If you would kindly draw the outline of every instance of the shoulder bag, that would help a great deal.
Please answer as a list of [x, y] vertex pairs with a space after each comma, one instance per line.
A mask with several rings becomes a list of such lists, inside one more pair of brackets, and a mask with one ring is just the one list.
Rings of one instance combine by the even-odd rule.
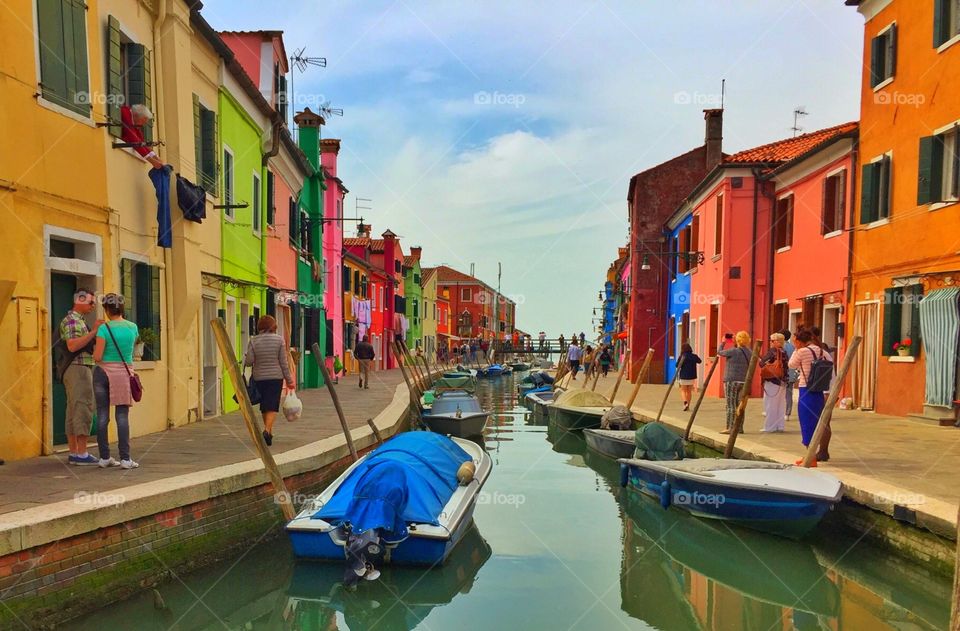
[[105, 322], [102, 326], [106, 327], [115, 347], [128, 374], [131, 394], [132, 399], [137, 403], [141, 400], [143, 392], [143, 387], [139, 375], [133, 372], [127, 363], [112, 331]]

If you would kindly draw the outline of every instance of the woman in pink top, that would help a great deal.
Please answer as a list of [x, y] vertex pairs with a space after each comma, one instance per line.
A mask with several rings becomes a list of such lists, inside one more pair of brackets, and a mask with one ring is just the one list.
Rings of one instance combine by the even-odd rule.
[[[807, 377], [810, 373], [813, 362], [818, 359], [824, 358], [832, 361], [832, 356], [814, 343], [813, 333], [806, 329], [800, 331], [796, 336], [796, 349], [790, 358], [788, 367], [799, 371], [799, 393], [797, 406], [803, 445], [808, 446], [813, 437], [814, 432], [825, 403], [825, 396], [823, 392], [807, 391]], [[829, 460], [828, 448], [831, 435], [828, 425], [818, 448], [817, 461], [825, 461]]]

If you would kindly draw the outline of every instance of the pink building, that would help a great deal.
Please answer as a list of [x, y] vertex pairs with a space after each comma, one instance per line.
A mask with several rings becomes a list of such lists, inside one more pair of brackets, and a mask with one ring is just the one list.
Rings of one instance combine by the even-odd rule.
[[328, 346], [327, 359], [328, 367], [332, 372], [333, 356], [344, 358], [344, 348], [345, 328], [342, 273], [343, 263], [343, 229], [344, 201], [347, 190], [338, 176], [337, 167], [340, 139], [322, 139], [320, 143], [321, 161], [326, 177], [327, 189], [324, 193], [324, 215], [325, 221], [323, 233], [323, 254], [325, 274], [324, 280]]
[[[714, 357], [725, 334], [745, 330], [756, 340], [766, 341], [771, 330], [771, 306], [775, 301], [771, 287], [777, 256], [790, 252], [795, 217], [777, 191], [777, 176], [784, 176], [782, 198], [788, 200], [791, 185], [804, 192], [804, 204], [809, 203], [808, 177], [801, 163], [809, 160], [807, 170], [816, 164], [815, 155], [856, 130], [856, 123], [849, 123], [742, 151], [725, 157], [690, 194], [669, 220], [668, 225], [680, 225], [688, 216], [692, 219], [679, 240], [678, 251], [703, 253], [704, 263], [698, 266], [695, 261], [680, 273], [690, 276], [688, 320], [681, 329], [695, 349], [702, 349], [703, 356]], [[819, 260], [806, 260], [786, 272], [782, 286], [784, 292], [796, 291], [813, 276], [822, 276], [826, 284], [833, 286], [845, 276], [846, 262], [838, 269], [823, 269]], [[722, 379], [713, 378], [707, 393], [722, 397]], [[798, 242], [798, 250], [812, 254], [818, 246], [806, 242], [801, 249]], [[815, 220], [804, 218], [804, 234], [809, 231], [810, 221], [819, 221], [819, 210]], [[757, 372], [752, 394], [759, 396], [759, 376]], [[804, 295], [789, 296], [796, 301]]]

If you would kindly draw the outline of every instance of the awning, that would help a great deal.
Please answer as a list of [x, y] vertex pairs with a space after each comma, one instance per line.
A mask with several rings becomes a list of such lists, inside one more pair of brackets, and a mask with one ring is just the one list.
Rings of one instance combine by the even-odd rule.
[[957, 305], [960, 298], [960, 288], [950, 287], [935, 290], [924, 296], [919, 305], [921, 339], [926, 357], [925, 368], [925, 404], [934, 406], [951, 407], [954, 399], [956, 387], [956, 369], [958, 349], [958, 337], [960, 337], [960, 310]]

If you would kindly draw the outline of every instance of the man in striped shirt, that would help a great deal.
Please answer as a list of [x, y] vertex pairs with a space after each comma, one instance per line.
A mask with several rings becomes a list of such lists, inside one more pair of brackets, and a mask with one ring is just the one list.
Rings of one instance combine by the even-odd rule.
[[84, 316], [95, 309], [95, 294], [85, 289], [79, 289], [74, 293], [74, 305], [59, 324], [59, 336], [65, 343], [68, 351], [75, 354], [73, 360], [63, 373], [62, 379], [67, 400], [65, 426], [69, 449], [68, 463], [75, 465], [96, 465], [100, 460], [87, 452], [87, 442], [95, 408], [92, 377], [94, 364], [92, 352], [93, 342], [99, 327], [104, 320], [97, 320], [92, 330], [88, 326]]

